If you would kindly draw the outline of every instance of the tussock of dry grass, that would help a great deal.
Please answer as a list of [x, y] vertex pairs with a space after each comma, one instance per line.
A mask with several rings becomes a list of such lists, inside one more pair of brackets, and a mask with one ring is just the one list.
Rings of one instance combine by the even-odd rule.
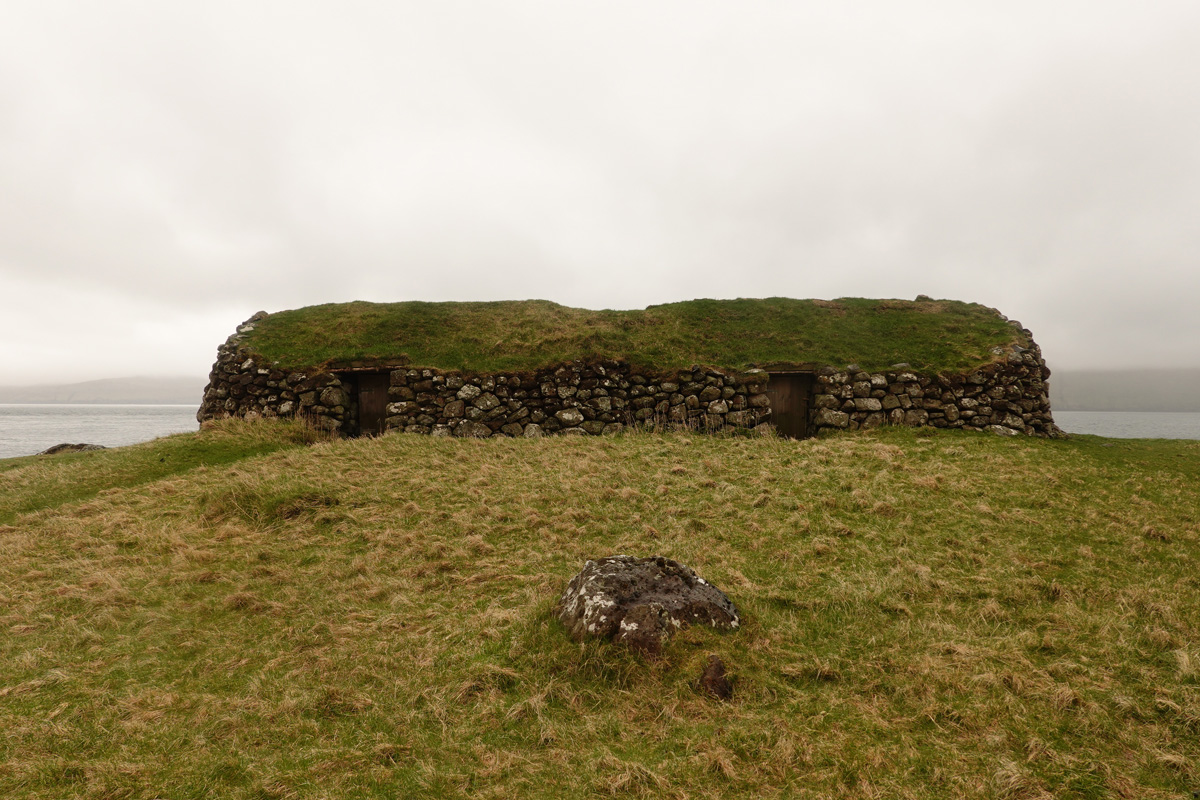
[[[676, 435], [581, 439], [467, 441], [405, 436], [287, 447], [224, 465], [184, 470], [18, 513], [0, 531], [0, 676], [0, 794], [30, 798], [279, 797], [1176, 797], [1194, 788], [1200, 747], [1200, 512], [1193, 494], [1200, 467], [1196, 451], [1174, 443], [1045, 442], [888, 430], [803, 442]], [[685, 630], [657, 661], [566, 637], [551, 613], [557, 594], [585, 559], [619, 552], [660, 553], [683, 561], [732, 594], [745, 625], [733, 636]], [[718, 702], [692, 688], [711, 652], [723, 658], [735, 688], [732, 702]], [[96, 462], [94, 475], [134, 467]], [[27, 498], [37, 482], [25, 480], [11, 491]]]

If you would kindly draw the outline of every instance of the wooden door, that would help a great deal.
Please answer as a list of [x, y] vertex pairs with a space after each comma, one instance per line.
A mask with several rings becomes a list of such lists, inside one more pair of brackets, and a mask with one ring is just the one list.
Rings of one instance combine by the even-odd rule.
[[382, 434], [385, 428], [388, 402], [388, 390], [390, 382], [388, 373], [363, 373], [357, 377], [358, 393], [359, 428], [361, 435], [373, 436]]
[[800, 439], [808, 437], [808, 423], [809, 403], [814, 379], [812, 374], [800, 373], [772, 373], [765, 392], [770, 402], [771, 412], [771, 420], [780, 435], [790, 438]]

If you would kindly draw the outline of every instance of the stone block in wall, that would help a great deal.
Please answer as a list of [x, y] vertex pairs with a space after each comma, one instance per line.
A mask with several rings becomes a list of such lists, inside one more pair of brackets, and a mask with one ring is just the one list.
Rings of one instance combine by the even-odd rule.
[[345, 391], [339, 386], [329, 386], [321, 392], [320, 399], [320, 404], [329, 407], [344, 406], [349, 403], [349, 398]]
[[887, 419], [885, 414], [881, 412], [876, 412], [867, 414], [860, 423], [860, 429], [869, 429], [881, 427], [886, 423]]
[[486, 412], [496, 408], [500, 405], [500, 401], [495, 395], [490, 392], [484, 392], [471, 401], [474, 406]]
[[468, 420], [463, 420], [453, 427], [453, 436], [464, 438], [486, 438], [492, 436], [492, 430], [486, 425], [481, 423]]
[[737, 427], [744, 428], [754, 428], [758, 423], [760, 418], [759, 414], [752, 410], [734, 411], [727, 414], [726, 419], [727, 424]]
[[999, 424], [1009, 428], [1022, 429], [1025, 427], [1025, 421], [1018, 415], [1007, 413], [999, 418]]
[[563, 427], [572, 427], [580, 425], [585, 420], [584, 416], [579, 410], [572, 408], [567, 408], [560, 411], [556, 412], [554, 416]]
[[814, 408], [821, 409], [839, 409], [842, 403], [840, 399], [834, 395], [821, 393], [814, 396], [813, 404]]
[[847, 427], [850, 420], [849, 414], [831, 409], [821, 408], [813, 416], [813, 421], [815, 425], [819, 426], [843, 428]]

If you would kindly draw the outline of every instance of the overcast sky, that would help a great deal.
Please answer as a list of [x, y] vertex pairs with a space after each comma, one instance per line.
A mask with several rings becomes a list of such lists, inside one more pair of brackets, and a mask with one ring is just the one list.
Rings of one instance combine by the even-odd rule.
[[1200, 365], [1200, 5], [1187, 1], [828, 2], [530, 2], [118, 2], [0, 2], [0, 385], [137, 375], [206, 375], [218, 344], [251, 313], [333, 301], [544, 299], [588, 308], [630, 308], [699, 297], [940, 297], [985, 303], [1030, 326], [1053, 368]]

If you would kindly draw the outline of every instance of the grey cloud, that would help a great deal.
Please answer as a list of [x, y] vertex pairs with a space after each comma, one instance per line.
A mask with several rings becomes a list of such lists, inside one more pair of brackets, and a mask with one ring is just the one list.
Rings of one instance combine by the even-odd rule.
[[[348, 299], [469, 299], [544, 297], [573, 305], [631, 307], [696, 296], [945, 296], [991, 304], [1031, 325], [1053, 363], [1118, 365], [1146, 358], [1196, 364], [1197, 229], [1200, 8], [1191, 3], [1017, 2], [994, 8], [939, 2], [836, 5], [686, 3], [581, 5], [528, 1], [508, 3], [348, 3], [335, 11], [300, 3], [32, 4], [16, 9], [0, 38], [0, 278], [27, 291], [113, 298], [129, 314], [207, 318], [205, 334], [242, 312]], [[104, 338], [111, 350], [147, 334], [116, 328]], [[179, 349], [210, 351], [224, 333], [199, 346], [179, 338]], [[29, 360], [11, 359], [0, 370], [29, 374]], [[0, 335], [18, 341], [12, 315]]]

